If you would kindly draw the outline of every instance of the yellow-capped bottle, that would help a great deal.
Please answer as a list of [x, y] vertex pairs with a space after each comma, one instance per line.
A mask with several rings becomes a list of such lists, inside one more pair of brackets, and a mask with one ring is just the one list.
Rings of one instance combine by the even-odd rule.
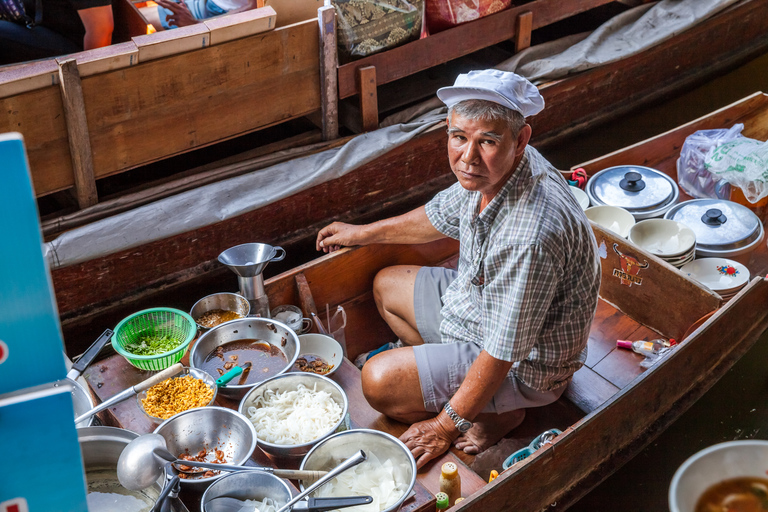
[[457, 498], [461, 497], [461, 481], [457, 465], [452, 462], [445, 462], [441, 468], [441, 474], [439, 483], [440, 491], [448, 495], [449, 502], [449, 506], [454, 505]]

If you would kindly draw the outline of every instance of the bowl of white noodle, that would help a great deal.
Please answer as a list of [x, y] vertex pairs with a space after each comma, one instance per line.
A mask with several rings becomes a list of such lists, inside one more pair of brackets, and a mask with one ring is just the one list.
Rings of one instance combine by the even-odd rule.
[[287, 503], [292, 497], [290, 488], [284, 480], [269, 473], [258, 471], [244, 471], [226, 474], [209, 486], [203, 494], [201, 500], [201, 508], [203, 512], [207, 512], [207, 506], [211, 500], [220, 497], [229, 497], [243, 501], [243, 510], [250, 512], [275, 512]]
[[273, 377], [252, 388], [244, 397], [240, 403], [238, 411], [251, 421], [256, 429], [259, 447], [266, 453], [281, 457], [302, 457], [319, 441], [342, 429], [347, 425], [348, 399], [342, 388], [335, 382], [327, 377], [310, 373], [287, 373]]
[[[367, 460], [344, 472], [315, 491], [311, 496], [318, 497], [335, 497], [369, 495], [373, 498], [373, 503], [342, 509], [346, 512], [392, 512], [397, 511], [410, 494], [415, 484], [417, 470], [415, 461], [409, 449], [398, 439], [387, 433], [368, 429], [354, 429], [335, 434], [321, 441], [306, 455], [301, 464], [300, 470], [330, 470], [361, 449], [367, 454]], [[302, 491], [305, 483], [301, 482]]]

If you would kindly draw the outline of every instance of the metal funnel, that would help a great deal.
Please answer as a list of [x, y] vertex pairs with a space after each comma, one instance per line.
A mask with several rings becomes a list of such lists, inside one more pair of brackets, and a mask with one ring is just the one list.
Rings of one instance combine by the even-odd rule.
[[218, 256], [218, 260], [223, 264], [229, 267], [237, 276], [249, 278], [259, 276], [270, 261], [281, 261], [285, 256], [285, 252], [281, 247], [258, 243], [246, 243], [228, 249], [224, 251]]

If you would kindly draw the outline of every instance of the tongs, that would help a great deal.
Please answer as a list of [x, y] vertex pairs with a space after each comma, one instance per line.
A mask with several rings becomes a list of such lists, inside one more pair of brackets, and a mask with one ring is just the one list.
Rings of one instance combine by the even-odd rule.
[[[369, 504], [374, 500], [371, 496], [353, 496], [355, 497], [321, 498], [310, 497], [307, 501], [300, 501], [293, 505], [291, 509], [294, 512], [323, 512], [348, 507]], [[210, 500], [205, 506], [205, 512], [241, 512], [244, 503], [242, 500], [230, 497], [218, 497]]]

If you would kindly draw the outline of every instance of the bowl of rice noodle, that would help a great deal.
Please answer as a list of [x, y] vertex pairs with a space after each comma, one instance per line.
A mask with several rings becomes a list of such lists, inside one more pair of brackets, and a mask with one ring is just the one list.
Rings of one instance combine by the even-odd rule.
[[[361, 495], [369, 495], [374, 499], [371, 504], [345, 508], [344, 512], [393, 512], [399, 509], [414, 487], [417, 469], [415, 460], [408, 448], [396, 438], [384, 432], [366, 429], [356, 429], [337, 433], [321, 441], [306, 455], [301, 464], [300, 470], [330, 470], [361, 449], [366, 453], [367, 457], [365, 461], [341, 474], [315, 491], [311, 496], [318, 497], [339, 497]], [[300, 482], [302, 491], [305, 487], [304, 482]]]
[[290, 488], [284, 480], [269, 473], [258, 471], [244, 471], [227, 474], [218, 479], [206, 489], [201, 498], [201, 509], [205, 512], [210, 501], [219, 497], [229, 497], [243, 501], [243, 511], [252, 512], [275, 512], [287, 503], [292, 497]]
[[348, 399], [342, 388], [329, 378], [317, 374], [307, 373], [287, 373], [276, 376], [257, 385], [246, 394], [240, 403], [238, 411], [251, 420], [256, 430], [259, 446], [266, 453], [281, 457], [300, 457], [308, 453], [317, 442], [329, 436], [345, 425], [348, 408]]

